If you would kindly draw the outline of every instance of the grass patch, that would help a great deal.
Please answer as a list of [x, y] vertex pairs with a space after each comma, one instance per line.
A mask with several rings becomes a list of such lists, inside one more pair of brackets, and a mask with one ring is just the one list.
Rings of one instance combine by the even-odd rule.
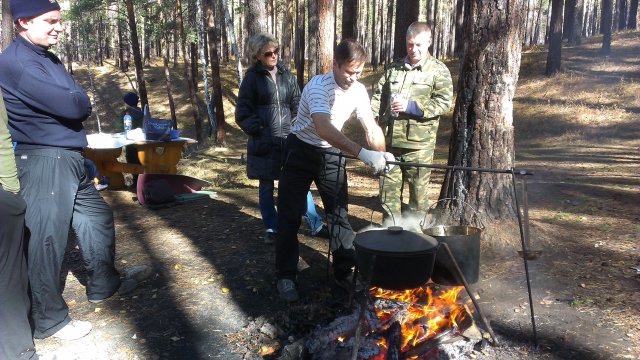
[[569, 302], [569, 306], [570, 306], [574, 308], [579, 308], [587, 306], [594, 304], [594, 300], [590, 297], [585, 295], [577, 295], [572, 298]]

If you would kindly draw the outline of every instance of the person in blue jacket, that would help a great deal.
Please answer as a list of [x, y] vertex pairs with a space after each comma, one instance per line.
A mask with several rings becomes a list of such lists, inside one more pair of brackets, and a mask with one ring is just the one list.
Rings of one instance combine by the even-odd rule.
[[130, 290], [135, 287], [131, 281], [122, 282], [119, 273], [114, 266], [115, 244], [114, 220], [112, 211], [93, 185], [86, 173], [82, 149], [88, 145], [83, 123], [92, 112], [89, 98], [82, 88], [65, 69], [61, 61], [47, 49], [58, 43], [58, 36], [62, 32], [60, 6], [55, 0], [11, 0], [10, 9], [16, 28], [16, 37], [0, 56], [0, 86], [3, 92], [9, 121], [8, 126], [15, 145], [15, 156], [22, 195], [27, 205], [25, 221], [29, 233], [27, 261], [32, 301], [31, 315], [33, 322], [35, 338], [55, 337], [64, 340], [78, 339], [88, 334], [92, 327], [90, 322], [70, 319], [68, 306], [62, 296], [60, 275], [70, 227], [74, 230], [87, 273], [86, 292], [89, 301], [98, 302], [110, 297], [118, 291], [122, 283]]

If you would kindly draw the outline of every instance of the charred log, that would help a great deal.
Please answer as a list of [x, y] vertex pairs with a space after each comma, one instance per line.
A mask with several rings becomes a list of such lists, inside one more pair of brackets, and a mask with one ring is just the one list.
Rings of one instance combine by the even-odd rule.
[[401, 335], [401, 326], [399, 322], [394, 322], [389, 328], [386, 334], [387, 346], [387, 353], [385, 359], [388, 360], [396, 360], [400, 359]]
[[[314, 353], [325, 348], [330, 343], [336, 341], [340, 338], [345, 339], [352, 337], [355, 333], [359, 315], [359, 310], [357, 307], [351, 314], [337, 318], [326, 326], [321, 328], [319, 327], [315, 329], [307, 341], [306, 345], [310, 353]], [[362, 333], [366, 333], [370, 332], [372, 325], [376, 327], [378, 322], [377, 317], [371, 308], [365, 310]]]

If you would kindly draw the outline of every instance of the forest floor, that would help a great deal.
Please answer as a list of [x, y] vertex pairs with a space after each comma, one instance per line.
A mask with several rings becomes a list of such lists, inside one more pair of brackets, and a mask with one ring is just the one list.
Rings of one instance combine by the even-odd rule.
[[[599, 39], [591, 39], [581, 46], [563, 47], [563, 72], [551, 77], [543, 76], [547, 50], [541, 47], [525, 50], [514, 105], [516, 166], [534, 172], [528, 181], [532, 246], [543, 252], [537, 260], [528, 261], [539, 347], [534, 346], [523, 262], [513, 246], [500, 252], [482, 252], [480, 281], [473, 286], [484, 312], [502, 345], [472, 356], [479, 359], [640, 359], [640, 184], [640, 32], [627, 32], [614, 35], [611, 56], [601, 57]], [[216, 196], [156, 210], [139, 206], [130, 190], [108, 190], [101, 193], [114, 210], [116, 222], [118, 269], [141, 264], [152, 266], [154, 275], [128, 296], [116, 296], [99, 305], [87, 303], [78, 249], [69, 246], [64, 295], [73, 318], [92, 321], [94, 328], [88, 336], [77, 341], [35, 340], [38, 352], [60, 359], [227, 359], [278, 358], [284, 346], [305, 337], [316, 326], [325, 324], [344, 312], [347, 295], [327, 278], [326, 240], [307, 236], [304, 227], [300, 230], [301, 257], [308, 266], [298, 276], [302, 300], [289, 306], [278, 299], [273, 268], [274, 248], [262, 242], [263, 230], [257, 206], [257, 183], [246, 179], [241, 157], [246, 139], [233, 122], [236, 87], [231, 70], [224, 74], [227, 147], [213, 147], [210, 141], [188, 148], [178, 172], [211, 181]], [[356, 231], [380, 219], [376, 181], [356, 162], [349, 164], [350, 217]], [[130, 89], [127, 78], [109, 64], [94, 69], [102, 127], [113, 130], [121, 95]], [[153, 115], [167, 118], [160, 67], [146, 68]], [[179, 119], [184, 135], [193, 137], [186, 91], [176, 91]], [[451, 113], [441, 123], [435, 162], [446, 163]], [[437, 200], [443, 175], [435, 172], [428, 196]], [[75, 76], [88, 85], [87, 71], [79, 68]], [[363, 80], [370, 86], [380, 72], [367, 74]], [[458, 64], [448, 64], [455, 78]], [[493, 241], [485, 236], [483, 245]]]

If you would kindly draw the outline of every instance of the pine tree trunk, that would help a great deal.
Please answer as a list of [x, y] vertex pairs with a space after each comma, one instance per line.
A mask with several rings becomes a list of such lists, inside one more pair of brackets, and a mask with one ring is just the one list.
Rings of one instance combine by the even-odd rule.
[[362, 0], [366, 3], [363, 10], [363, 14], [358, 15], [361, 19], [361, 23], [360, 28], [359, 37], [368, 54], [370, 54], [371, 49], [371, 45], [373, 41], [371, 36], [376, 32], [370, 32], [369, 29], [371, 11], [369, 11], [370, 4], [369, 3], [373, 0]]
[[584, 5], [583, 0], [567, 0], [564, 18], [565, 22], [563, 28], [563, 38], [567, 39], [569, 45], [579, 45], [581, 41], [582, 26], [583, 10]]
[[292, 37], [293, 33], [292, 24], [292, 0], [285, 0], [283, 4], [284, 10], [282, 25], [281, 52], [281, 57], [282, 61], [287, 69], [289, 69], [291, 64], [292, 54]]
[[102, 16], [98, 16], [98, 21], [97, 25], [98, 29], [97, 28], [98, 38], [97, 44], [98, 50], [98, 62], [99, 66], [103, 66], [104, 65], [103, 60], [104, 55], [103, 54], [104, 35], [103, 32], [103, 18]]
[[191, 77], [193, 81], [193, 85], [194, 91], [197, 95], [198, 93], [198, 64], [198, 47], [196, 43], [191, 41], [190, 46], [190, 54], [191, 70], [192, 74]]
[[465, 3], [469, 0], [456, 0], [455, 21], [455, 45], [454, 54], [456, 57], [460, 57], [463, 51], [464, 41], [464, 36], [463, 31], [464, 23]]
[[[211, 69], [212, 89], [212, 96], [211, 101], [215, 110], [215, 127], [216, 133], [212, 135], [215, 136], [215, 143], [224, 145], [226, 142], [225, 135], [226, 129], [225, 117], [223, 104], [221, 78], [220, 77], [220, 69], [218, 49], [220, 46], [220, 33], [219, 29], [216, 25], [221, 23], [214, 18], [212, 9], [214, 5], [212, 0], [208, 0], [209, 5], [209, 9], [207, 12], [208, 34], [210, 57], [211, 61], [210, 65]], [[224, 14], [220, 14], [222, 18]]]
[[296, 0], [296, 25], [295, 48], [294, 56], [295, 62], [297, 81], [300, 89], [304, 88], [305, 80], [304, 82], [305, 56], [305, 0]]
[[539, 9], [538, 7], [535, 24], [535, 29], [533, 33], [534, 38], [533, 36], [531, 43], [530, 41], [530, 44], [539, 44], [541, 39], [541, 31], [542, 25], [541, 27], [542, 18], [541, 13], [542, 15], [542, 0], [540, 0]]
[[[439, 0], [434, 0], [434, 4], [433, 21], [431, 26], [432, 32], [432, 39], [431, 52], [433, 56], [438, 57], [441, 49], [439, 41], [440, 41], [441, 37], [440, 38], [441, 31], [435, 31], [441, 26], [439, 23], [439, 13], [440, 7]], [[406, 25], [408, 26], [410, 23]], [[406, 28], [405, 33], [406, 35]]]
[[602, 54], [607, 55], [610, 53], [611, 40], [612, 24], [612, 0], [602, 0], [602, 25], [603, 41], [601, 50]]
[[256, 34], [260, 32], [267, 32], [267, 17], [265, 5], [263, 1], [245, 0], [246, 21], [245, 22], [247, 30], [246, 35], [247, 39]]
[[[118, 53], [119, 65], [120, 69], [124, 72], [128, 71], [128, 64], [125, 64], [125, 47], [129, 46], [124, 42], [124, 38], [122, 28], [122, 24], [119, 18], [116, 19], [117, 24], [118, 46]], [[118, 2], [118, 11], [120, 10], [119, 6], [120, 2]]]
[[575, 12], [576, 0], [565, 0], [563, 19], [562, 36], [562, 40], [568, 40], [571, 32], [573, 28], [575, 17]]
[[370, 60], [373, 71], [377, 71], [379, 56], [378, 46], [378, 42], [379, 38], [375, 35], [377, 32], [377, 28], [378, 24], [376, 15], [378, 6], [378, 0], [373, 0], [372, 3], [372, 13], [371, 11], [372, 21], [371, 34], [373, 34], [371, 41], [371, 60]]
[[2, 12], [2, 18], [0, 28], [0, 52], [4, 50], [12, 42], [13, 36], [13, 31], [14, 27], [10, 11], [10, 3], [8, 0], [4, 0], [1, 2]]
[[618, 17], [619, 18], [618, 25], [618, 30], [625, 30], [627, 27], [627, 7], [626, 0], [620, 0], [620, 3]]
[[384, 38], [385, 45], [384, 62], [385, 64], [389, 64], [392, 60], [393, 52], [392, 45], [393, 47], [393, 17], [394, 1], [403, 1], [401, 0], [387, 0], [386, 30]]
[[[225, 65], [229, 63], [230, 59], [229, 49], [230, 47], [229, 41], [228, 39], [229, 35], [226, 28], [226, 25], [223, 6], [227, 6], [224, 2], [220, 1], [218, 10], [220, 14], [217, 18], [219, 22], [218, 28], [220, 31], [222, 42], [217, 50], [222, 54], [222, 61]], [[233, 0], [232, 2], [232, 8], [233, 6]]]
[[318, 8], [318, 40], [319, 44], [318, 51], [318, 61], [317, 65], [318, 73], [323, 74], [331, 71], [333, 64], [333, 50], [334, 38], [333, 25], [334, 19], [333, 4], [333, 0], [316, 0]]
[[615, 0], [613, 3], [614, 7], [612, 13], [612, 20], [613, 22], [612, 27], [612, 31], [617, 31], [619, 27], [619, 21], [620, 17], [619, 15], [619, 11], [621, 7], [621, 0]]
[[236, 73], [238, 84], [237, 82], [238, 88], [242, 81], [242, 75], [243, 73], [242, 68], [241, 57], [238, 49], [237, 42], [237, 38], [236, 38], [232, 20], [229, 13], [227, 4], [226, 0], [222, 0], [223, 9], [226, 26], [227, 32], [230, 38], [232, 51], [233, 51], [236, 64]]
[[202, 125], [195, 91], [193, 84], [191, 65], [187, 56], [186, 43], [186, 37], [184, 31], [181, 0], [176, 0], [176, 17], [178, 28], [180, 32], [180, 45], [183, 56], [184, 68], [184, 76], [189, 93], [189, 96], [196, 135], [196, 138], [198, 142], [202, 141]]
[[131, 37], [131, 44], [133, 52], [135, 69], [138, 88], [138, 93], [142, 107], [148, 103], [147, 92], [145, 82], [141, 56], [136, 25], [136, 21], [133, 6], [133, 0], [125, 0], [127, 11], [127, 15]]
[[318, 1], [310, 0], [307, 3], [308, 10], [307, 10], [309, 18], [308, 21], [308, 33], [307, 40], [308, 38], [307, 75], [307, 81], [309, 80], [318, 73], [318, 49], [320, 45], [319, 42], [319, 28], [318, 5]]
[[342, 29], [341, 40], [349, 38], [356, 39], [357, 29], [358, 0], [343, 0], [342, 13], [342, 24], [341, 22]]
[[638, 5], [638, 0], [632, 0], [630, 1], [629, 10], [627, 24], [627, 29], [634, 30], [638, 29], [637, 28]]
[[[524, 24], [524, 0], [469, 0], [469, 11], [465, 13], [465, 31], [468, 35], [460, 65], [460, 73], [449, 150], [448, 164], [457, 166], [496, 169], [508, 169], [514, 166], [513, 98], [517, 84], [522, 42], [522, 28]], [[494, 219], [514, 219], [516, 212], [513, 199], [514, 195], [509, 176], [499, 173], [450, 171], [445, 176], [440, 198], [455, 198], [460, 201], [451, 202], [447, 208], [449, 217], [463, 223], [483, 226]], [[465, 208], [465, 202], [477, 210], [476, 216]]]
[[150, 67], [151, 47], [151, 30], [149, 22], [151, 21], [150, 16], [151, 16], [150, 11], [150, 7], [146, 5], [144, 9], [145, 15], [143, 21], [143, 35], [144, 33], [143, 42], [143, 63], [145, 67]]
[[[64, 44], [64, 48], [66, 57], [67, 65], [67, 71], [71, 74], [73, 74], [73, 56], [72, 52], [71, 41], [66, 41]], [[72, 27], [70, 22], [69, 22], [64, 25], [65, 33], [68, 39], [72, 39]]]
[[417, 0], [401, 0], [396, 2], [396, 18], [394, 34], [394, 47], [393, 58], [396, 59], [406, 55], [406, 31], [409, 25], [415, 21], [417, 21], [420, 12], [419, 9], [420, 2]]
[[[112, 52], [113, 46], [113, 38], [112, 33], [110, 30], [113, 28], [111, 27], [112, 21], [112, 15], [109, 13], [107, 13], [107, 18], [105, 26], [105, 44], [104, 51], [105, 51], [104, 55], [106, 59], [111, 59], [113, 54]], [[109, 8], [109, 12], [113, 9]]]
[[166, 20], [163, 6], [161, 0], [158, 0], [159, 17], [160, 21], [161, 33], [164, 40], [163, 70], [164, 75], [165, 79], [165, 86], [170, 110], [170, 114], [174, 129], [178, 128], [175, 106], [174, 100], [172, 92], [172, 83], [170, 70], [169, 66], [170, 48], [170, 42], [169, 37], [170, 35], [166, 28]]
[[550, 76], [560, 71], [561, 67], [562, 32], [562, 24], [563, 2], [562, 0], [552, 0], [551, 24], [549, 34], [549, 46], [546, 65], [545, 75]]

